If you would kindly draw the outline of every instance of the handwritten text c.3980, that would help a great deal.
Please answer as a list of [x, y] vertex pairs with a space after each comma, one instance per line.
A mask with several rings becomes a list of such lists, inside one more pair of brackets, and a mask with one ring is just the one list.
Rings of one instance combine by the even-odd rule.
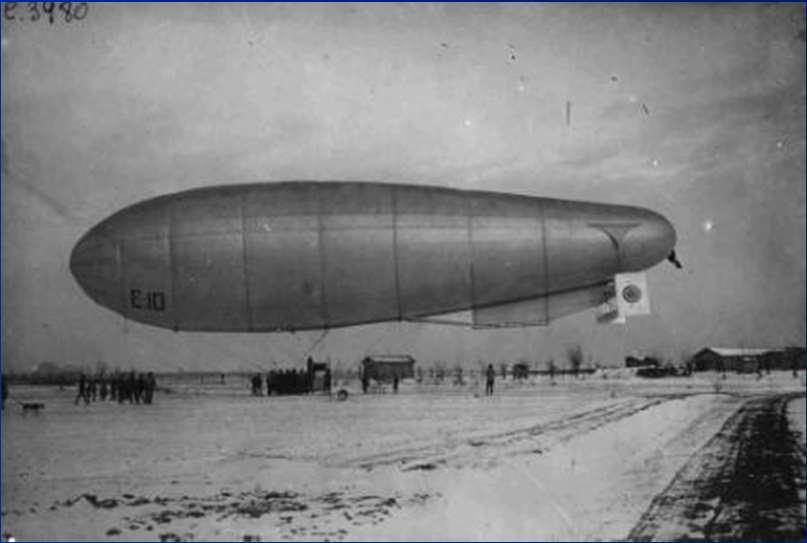
[[69, 23], [83, 20], [89, 12], [89, 5], [86, 1], [77, 3], [71, 2], [3, 2], [3, 15], [4, 21], [33, 22], [46, 21], [50, 24], [61, 22]]

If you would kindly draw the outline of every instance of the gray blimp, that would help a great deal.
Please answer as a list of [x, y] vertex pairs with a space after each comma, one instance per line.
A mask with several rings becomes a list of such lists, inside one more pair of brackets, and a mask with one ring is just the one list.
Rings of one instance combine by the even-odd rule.
[[[441, 316], [465, 312], [471, 315], [468, 324], [479, 327], [544, 325], [557, 318], [606, 303], [616, 296], [614, 277], [647, 269], [668, 258], [674, 261], [675, 230], [663, 216], [644, 208], [425, 186], [374, 183], [297, 181], [208, 187], [158, 197], [129, 206], [97, 224], [77, 242], [70, 257], [70, 270], [81, 287], [95, 302], [131, 320], [180, 331], [268, 332], [335, 328], [371, 322], [441, 320]], [[635, 303], [643, 292], [624, 288], [625, 300]]]

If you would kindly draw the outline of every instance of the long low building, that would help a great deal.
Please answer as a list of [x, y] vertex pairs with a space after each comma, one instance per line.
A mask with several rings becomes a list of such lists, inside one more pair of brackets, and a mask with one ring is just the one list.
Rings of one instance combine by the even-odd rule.
[[775, 370], [792, 370], [805, 369], [805, 349], [800, 347], [772, 348], [728, 348], [706, 347], [694, 355], [692, 359], [695, 371], [708, 371], [749, 372]]

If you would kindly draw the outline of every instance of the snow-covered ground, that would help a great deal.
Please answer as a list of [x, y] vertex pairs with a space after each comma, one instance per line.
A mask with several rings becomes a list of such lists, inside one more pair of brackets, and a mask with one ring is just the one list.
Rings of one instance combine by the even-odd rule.
[[[102, 403], [73, 406], [74, 390], [12, 386], [12, 398], [46, 403], [43, 413], [26, 415], [12, 402], [3, 414], [3, 531], [20, 540], [157, 540], [161, 539], [240, 540], [246, 538], [309, 540], [502, 540], [584, 540], [625, 538], [654, 498], [662, 492], [690, 457], [705, 445], [748, 399], [763, 394], [804, 390], [804, 378], [776, 372], [765, 377], [701, 375], [693, 378], [646, 380], [605, 375], [561, 379], [553, 386], [544, 378], [528, 384], [497, 382], [496, 396], [486, 399], [478, 386], [407, 385], [396, 395], [352, 395], [344, 403], [321, 396], [257, 398], [246, 396], [247, 384], [173, 386], [175, 393], [158, 395], [155, 405], [137, 406]], [[789, 407], [791, 424], [799, 425], [804, 440], [804, 398]]]

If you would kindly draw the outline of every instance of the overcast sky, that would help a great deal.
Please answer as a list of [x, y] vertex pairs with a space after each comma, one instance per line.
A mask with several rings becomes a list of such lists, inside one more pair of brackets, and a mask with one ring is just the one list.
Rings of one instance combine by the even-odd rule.
[[[675, 359], [706, 345], [760, 347], [805, 343], [805, 23], [804, 5], [544, 5], [314, 5], [92, 4], [82, 21], [32, 21], [29, 5], [20, 3], [3, 23], [2, 51], [3, 227], [3, 355], [6, 368], [32, 368], [42, 361], [157, 369], [234, 369], [299, 365], [312, 345], [312, 355], [352, 366], [366, 353], [409, 352], [426, 365], [530, 360], [541, 368], [551, 356], [562, 364], [567, 346], [580, 342], [590, 361], [618, 366], [626, 354], [661, 354]], [[145, 198], [198, 186], [288, 179], [347, 179], [418, 183], [637, 205], [663, 213], [676, 227], [683, 272], [664, 262], [647, 272], [654, 315], [631, 319], [626, 326], [598, 326], [590, 312], [559, 320], [547, 328], [489, 331], [415, 324], [381, 324], [331, 331], [315, 346], [319, 334], [179, 334], [130, 322], [89, 300], [67, 270], [70, 250], [85, 230], [120, 208]], [[571, 125], [565, 119], [566, 101], [571, 101]]]

